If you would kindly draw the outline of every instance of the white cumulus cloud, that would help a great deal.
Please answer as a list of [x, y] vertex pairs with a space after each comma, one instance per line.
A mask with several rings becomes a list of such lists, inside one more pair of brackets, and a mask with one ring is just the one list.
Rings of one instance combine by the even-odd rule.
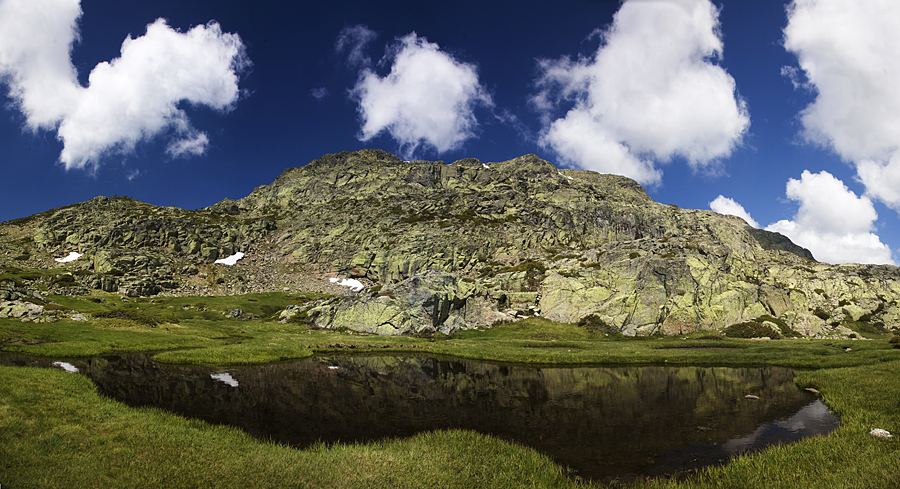
[[[847, 0], [794, 0], [788, 7], [788, 23], [784, 30], [784, 47], [796, 55], [805, 81], [800, 86], [813, 90], [816, 99], [800, 113], [804, 137], [809, 141], [833, 150], [844, 159], [854, 163], [867, 194], [884, 202], [896, 210], [900, 210], [900, 124], [900, 47], [900, 2], [888, 0], [873, 0], [862, 2]], [[789, 66], [785, 73], [793, 73], [792, 79], [799, 76], [795, 68]]]
[[358, 81], [350, 93], [357, 102], [362, 125], [359, 138], [366, 142], [385, 131], [400, 144], [402, 153], [409, 159], [420, 146], [429, 147], [440, 153], [460, 147], [464, 141], [474, 136], [477, 125], [474, 109], [479, 106], [493, 106], [492, 99], [479, 80], [475, 66], [458, 61], [440, 49], [438, 45], [412, 33], [398, 40], [388, 57], [392, 62], [390, 73], [383, 77], [368, 68], [362, 70]]
[[789, 179], [786, 188], [786, 194], [789, 199], [799, 202], [800, 206], [792, 220], [782, 220], [767, 226], [766, 230], [780, 233], [790, 238], [793, 242], [810, 250], [818, 260], [830, 263], [856, 263], [895, 264], [890, 248], [881, 242], [879, 236], [873, 233], [878, 216], [870, 199], [864, 196], [859, 197], [840, 180], [825, 171], [813, 174], [805, 170], [799, 180]]
[[[719, 10], [708, 0], [665, 0], [653, 1], [627, 0], [615, 15], [613, 24], [599, 35], [603, 41], [597, 52], [590, 58], [547, 60], [538, 61], [540, 73], [537, 83], [541, 90], [531, 101], [544, 114], [545, 126], [539, 143], [554, 150], [565, 163], [586, 169], [626, 175], [646, 184], [660, 184], [662, 172], [655, 165], [677, 156], [684, 157], [694, 169], [708, 169], [718, 160], [729, 155], [741, 142], [751, 122], [745, 102], [737, 96], [734, 79], [714, 62], [722, 56], [723, 44], [719, 34]], [[573, 104], [564, 117], [554, 119], [551, 113], [563, 104]]]
[[720, 214], [731, 215], [739, 217], [743, 219], [751, 226], [758, 229], [760, 226], [757, 221], [754, 220], [741, 204], [730, 198], [720, 195], [709, 204], [711, 210]]
[[31, 130], [55, 128], [64, 115], [73, 109], [79, 94], [76, 71], [71, 62], [70, 53], [73, 43], [79, 39], [77, 21], [82, 13], [79, 0], [42, 1], [38, 0], [5, 0], [0, 3], [0, 75], [9, 88], [9, 94], [15, 101], [17, 108], [26, 116], [26, 123]]
[[64, 146], [59, 159], [68, 168], [96, 168], [104, 155], [113, 152], [129, 152], [139, 143], [163, 134], [172, 135], [167, 152], [175, 157], [203, 154], [209, 142], [207, 135], [192, 126], [185, 111], [179, 105], [207, 106], [222, 111], [230, 109], [239, 97], [238, 74], [250, 64], [239, 36], [223, 32], [216, 22], [195, 27], [184, 33], [174, 30], [161, 18], [147, 26], [145, 36], [124, 39], [119, 58], [98, 64], [89, 75], [87, 88], [80, 85], [69, 53], [79, 37], [77, 22], [82, 13], [79, 0], [5, 0], [0, 3], [0, 73], [17, 108], [25, 115], [27, 127], [33, 130], [57, 130], [57, 136]]

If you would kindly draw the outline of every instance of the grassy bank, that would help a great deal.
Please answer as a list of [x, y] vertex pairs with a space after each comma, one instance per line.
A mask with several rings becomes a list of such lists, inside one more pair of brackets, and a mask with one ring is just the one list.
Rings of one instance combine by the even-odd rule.
[[[170, 363], [224, 365], [248, 365], [303, 358], [316, 352], [359, 351], [404, 352], [416, 351], [473, 359], [515, 363], [568, 365], [601, 364], [774, 365], [799, 368], [828, 368], [871, 364], [900, 358], [900, 352], [885, 341], [888, 335], [867, 335], [872, 341], [834, 340], [752, 340], [730, 339], [708, 332], [679, 337], [628, 339], [593, 332], [583, 327], [534, 318], [479, 331], [469, 330], [449, 337], [439, 335], [434, 338], [386, 337], [348, 332], [316, 331], [304, 323], [277, 322], [278, 312], [288, 305], [308, 301], [311, 296], [268, 293], [229, 297], [190, 297], [123, 300], [115, 295], [88, 297], [54, 297], [60, 308], [85, 313], [91, 320], [81, 322], [65, 319], [55, 323], [27, 323], [0, 318], [0, 340], [4, 351], [56, 357], [82, 357], [123, 352], [158, 352], [155, 360]], [[239, 308], [243, 317], [230, 317]]]
[[[626, 340], [597, 334], [584, 328], [537, 319], [440, 338], [392, 338], [310, 330], [306, 325], [273, 321], [277, 310], [303, 298], [272, 294], [259, 294], [230, 298], [181, 298], [142, 300], [57, 298], [67, 308], [106, 317], [83, 322], [29, 323], [0, 319], [2, 350], [63, 358], [127, 351], [156, 351], [156, 360], [175, 363], [256, 364], [303, 357], [318, 353], [369, 351], [438, 354], [482, 360], [563, 365], [612, 364], [775, 365], [804, 368], [796, 382], [819, 390], [824, 401], [841, 417], [842, 427], [833, 434], [743, 457], [725, 467], [713, 468], [671, 480], [640, 481], [636, 487], [900, 487], [900, 438], [876, 439], [867, 433], [876, 426], [900, 434], [900, 351], [882, 335], [868, 341], [724, 339], [716, 335]], [[585, 487], [589, 484], [566, 477], [565, 470], [535, 451], [471, 432], [453, 431], [423, 434], [407, 439], [356, 445], [317, 446], [303, 451], [251, 439], [238, 430], [188, 420], [153, 409], [133, 409], [97, 395], [89, 379], [61, 371], [0, 367], [0, 486], [5, 488], [72, 487]], [[227, 317], [238, 307], [247, 319]]]

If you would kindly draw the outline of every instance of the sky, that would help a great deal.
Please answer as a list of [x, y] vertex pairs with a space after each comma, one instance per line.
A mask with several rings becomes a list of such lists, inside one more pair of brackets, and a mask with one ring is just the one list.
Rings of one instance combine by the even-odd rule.
[[237, 199], [274, 180], [285, 168], [301, 166], [325, 154], [365, 148], [381, 148], [407, 159], [505, 161], [532, 152], [560, 167], [619, 174], [636, 179], [657, 202], [738, 215], [753, 226], [783, 233], [825, 262], [897, 264], [900, 251], [900, 62], [900, 3], [893, 0], [669, 0], [453, 1], [250, 2], [234, 0], [0, 0], [0, 222], [101, 196], [129, 196], [156, 205], [197, 209], [227, 198]]

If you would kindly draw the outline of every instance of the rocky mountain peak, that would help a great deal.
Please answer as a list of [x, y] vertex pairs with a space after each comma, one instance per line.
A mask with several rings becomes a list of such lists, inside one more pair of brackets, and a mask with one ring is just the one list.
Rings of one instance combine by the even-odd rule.
[[[324, 303], [310, 304], [304, 313], [322, 327], [346, 327], [399, 334], [426, 331], [451, 331], [535, 314], [570, 323], [591, 316], [626, 334], [678, 334], [771, 317], [786, 334], [824, 334], [860, 318], [885, 328], [900, 321], [896, 267], [835, 266], [814, 262], [812, 255], [783, 236], [750, 228], [740, 218], [657, 203], [631, 178], [560, 168], [532, 154], [501, 162], [483, 162], [472, 157], [447, 164], [441, 161], [407, 161], [378, 149], [325, 155], [301, 167], [286, 169], [272, 184], [259, 187], [240, 200], [225, 199], [200, 211], [158, 207], [122, 197], [103, 197], [0, 225], [0, 265], [57, 268], [54, 258], [75, 251], [85, 257], [64, 267], [79, 271], [55, 292], [86, 293], [95, 288], [127, 295], [213, 293], [309, 288], [339, 290], [326, 279], [340, 276], [361, 281], [371, 288]], [[232, 266], [215, 265], [214, 261], [241, 252], [245, 257]]]

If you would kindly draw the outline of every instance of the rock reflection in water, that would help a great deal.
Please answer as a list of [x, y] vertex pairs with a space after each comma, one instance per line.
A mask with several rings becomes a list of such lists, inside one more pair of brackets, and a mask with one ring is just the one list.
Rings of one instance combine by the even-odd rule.
[[[593, 479], [654, 475], [723, 462], [734, 454], [833, 430], [838, 423], [822, 404], [793, 384], [793, 371], [781, 368], [611, 367], [591, 368], [530, 368], [421, 357], [377, 357], [371, 356], [315, 358], [289, 364], [214, 370], [156, 364], [146, 356], [134, 355], [71, 362], [96, 383], [100, 392], [133, 406], [156, 406], [182, 415], [235, 426], [253, 435], [302, 447], [320, 440], [351, 442], [410, 436], [420, 432], [450, 428], [471, 429], [530, 446], [572, 468], [580, 476]], [[747, 394], [758, 396], [759, 400], [744, 399]]]

